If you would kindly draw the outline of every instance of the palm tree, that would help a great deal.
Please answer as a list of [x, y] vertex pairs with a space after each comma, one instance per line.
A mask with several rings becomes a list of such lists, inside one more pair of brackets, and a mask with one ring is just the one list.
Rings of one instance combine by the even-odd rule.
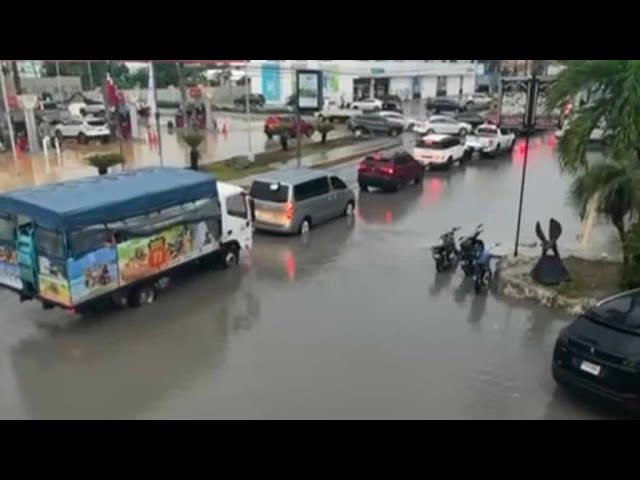
[[204, 140], [204, 136], [197, 132], [184, 133], [186, 134], [181, 135], [181, 139], [190, 149], [190, 168], [197, 171], [199, 168], [200, 153], [198, 149], [200, 145]]
[[618, 160], [608, 159], [593, 165], [577, 173], [570, 190], [570, 195], [581, 211], [581, 217], [584, 217], [588, 207], [592, 202], [597, 212], [605, 215], [614, 225], [619, 235], [623, 250], [623, 256], [624, 264], [627, 265], [629, 258], [629, 251], [627, 241], [627, 231], [632, 219], [638, 215], [640, 204], [640, 169], [636, 160], [630, 157]]
[[569, 171], [578, 172], [587, 168], [586, 149], [591, 132], [603, 121], [606, 126], [610, 140], [609, 156], [614, 159], [622, 159], [628, 156], [640, 157], [638, 148], [640, 135], [640, 60], [572, 60], [566, 62], [566, 68], [560, 72], [550, 89], [547, 98], [548, 109], [562, 108], [566, 102], [585, 95], [588, 100], [581, 105], [574, 106], [572, 119], [558, 145], [561, 167]]

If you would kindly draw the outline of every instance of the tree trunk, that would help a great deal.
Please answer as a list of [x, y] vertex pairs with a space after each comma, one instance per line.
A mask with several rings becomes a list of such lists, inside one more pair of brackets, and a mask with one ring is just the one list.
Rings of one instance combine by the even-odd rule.
[[16, 61], [12, 61], [11, 64], [13, 79], [14, 86], [16, 95], [21, 95], [22, 93], [21, 83], [20, 78], [18, 66]]
[[613, 223], [618, 233], [621, 243], [623, 255], [623, 264], [626, 268], [629, 262], [629, 251], [627, 243], [627, 237], [624, 224], [624, 219], [614, 220]]
[[280, 135], [280, 142], [283, 150], [286, 151], [288, 150], [288, 139], [286, 135]]
[[191, 149], [190, 154], [190, 168], [196, 172], [199, 168], [199, 161], [200, 155], [197, 149]]
[[327, 132], [323, 132], [321, 135], [321, 143], [324, 144], [326, 143], [327, 136]]

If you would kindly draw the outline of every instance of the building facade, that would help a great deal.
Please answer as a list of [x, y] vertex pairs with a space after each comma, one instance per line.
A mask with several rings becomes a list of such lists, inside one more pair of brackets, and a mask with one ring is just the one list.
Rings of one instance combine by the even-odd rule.
[[394, 60], [251, 60], [248, 67], [252, 93], [263, 94], [268, 103], [284, 103], [295, 91], [295, 70], [300, 69], [315, 69], [323, 71], [324, 97], [349, 102], [357, 99], [385, 95], [399, 95], [402, 99], [429, 98], [440, 96], [453, 97], [473, 93], [476, 87], [476, 67], [472, 60], [452, 61]]

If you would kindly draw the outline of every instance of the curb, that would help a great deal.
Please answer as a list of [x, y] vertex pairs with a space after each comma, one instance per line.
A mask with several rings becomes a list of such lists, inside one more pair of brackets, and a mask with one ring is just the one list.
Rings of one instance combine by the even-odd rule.
[[597, 303], [596, 299], [588, 297], [577, 298], [564, 296], [545, 286], [535, 283], [529, 273], [536, 259], [532, 257], [511, 257], [505, 256], [499, 260], [496, 266], [497, 287], [500, 292], [507, 296], [518, 299], [532, 299], [545, 306], [562, 310], [570, 315], [580, 315]]
[[[316, 169], [329, 168], [348, 162], [376, 151], [384, 151], [393, 149], [402, 146], [402, 142], [395, 141], [387, 144], [381, 144], [358, 153], [321, 163], [308, 166], [307, 168]], [[249, 175], [249, 176], [231, 180], [229, 182], [237, 185], [247, 190], [250, 185], [251, 179], [254, 175]]]

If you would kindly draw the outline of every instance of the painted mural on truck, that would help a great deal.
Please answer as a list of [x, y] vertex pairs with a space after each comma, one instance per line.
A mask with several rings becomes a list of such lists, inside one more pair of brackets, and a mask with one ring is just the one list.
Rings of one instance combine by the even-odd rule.
[[15, 248], [4, 245], [0, 245], [0, 284], [2, 284], [20, 290], [24, 287], [20, 276], [20, 274], [17, 257], [17, 252]]
[[120, 285], [127, 284], [150, 276], [183, 263], [212, 251], [217, 247], [212, 230], [205, 221], [196, 224], [175, 226], [153, 235], [141, 238], [137, 238], [118, 244], [117, 249], [119, 277]]
[[60, 261], [56, 261], [41, 255], [39, 258], [39, 273], [38, 277], [39, 291], [40, 296], [44, 298], [63, 305], [68, 306], [72, 305], [68, 279], [67, 280], [66, 269], [64, 263]]
[[115, 247], [105, 247], [87, 254], [77, 259], [70, 259], [67, 266], [72, 302], [77, 304], [113, 290], [118, 287], [118, 273], [117, 252]]

